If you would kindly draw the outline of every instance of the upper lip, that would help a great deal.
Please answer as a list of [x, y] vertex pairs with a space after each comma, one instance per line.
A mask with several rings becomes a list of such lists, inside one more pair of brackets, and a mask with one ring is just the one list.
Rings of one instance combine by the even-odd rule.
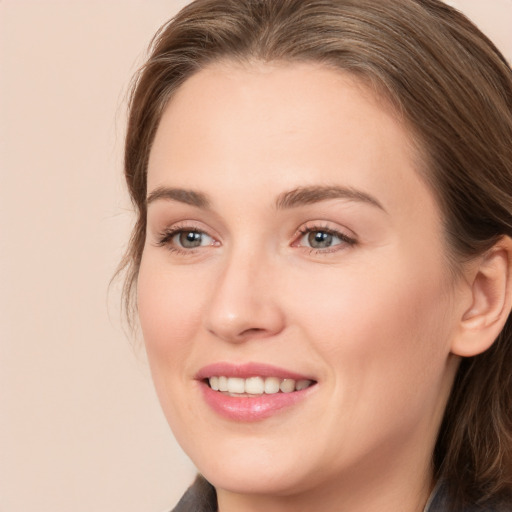
[[246, 378], [258, 376], [263, 377], [274, 377], [282, 379], [307, 380], [316, 380], [310, 376], [302, 374], [275, 366], [264, 363], [253, 362], [243, 363], [238, 363], [218, 362], [202, 367], [194, 377], [198, 380], [203, 380], [213, 376], [220, 376]]

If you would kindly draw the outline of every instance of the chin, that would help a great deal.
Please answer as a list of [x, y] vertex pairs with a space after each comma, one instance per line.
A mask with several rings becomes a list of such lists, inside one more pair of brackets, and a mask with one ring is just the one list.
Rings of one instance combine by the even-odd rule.
[[303, 465], [297, 463], [297, 456], [290, 460], [258, 449], [244, 450], [223, 450], [206, 458], [204, 452], [196, 457], [194, 453], [190, 454], [191, 458], [202, 475], [216, 488], [239, 494], [253, 494], [284, 495], [293, 494], [298, 489], [304, 490], [305, 483], [311, 480], [305, 474]]
[[230, 467], [220, 471], [216, 470], [211, 471], [207, 468], [200, 473], [216, 488], [225, 490], [237, 494], [253, 494], [283, 496], [293, 494], [296, 489], [304, 489], [304, 486], [301, 484], [304, 480], [303, 476], [295, 474], [288, 469], [273, 468], [270, 464], [265, 464], [265, 467], [250, 467], [246, 464], [242, 462], [241, 467]]

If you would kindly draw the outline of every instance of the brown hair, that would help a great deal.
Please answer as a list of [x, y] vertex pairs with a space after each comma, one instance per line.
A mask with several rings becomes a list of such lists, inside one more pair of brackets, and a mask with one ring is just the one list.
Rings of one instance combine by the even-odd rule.
[[[482, 253], [490, 248], [503, 236], [512, 236], [512, 73], [509, 65], [492, 43], [461, 13], [436, 0], [195, 0], [159, 30], [152, 43], [150, 57], [136, 78], [132, 92], [125, 152], [125, 173], [128, 186], [138, 217], [122, 267], [126, 270], [125, 297], [131, 306], [145, 239], [146, 217], [146, 175], [149, 152], [163, 109], [178, 87], [193, 74], [211, 62], [222, 59], [276, 61], [316, 61], [353, 74], [385, 94], [413, 132], [422, 150], [425, 177], [435, 192], [443, 213], [450, 256], [456, 268], [462, 260]], [[436, 476], [447, 481], [454, 504], [504, 502], [512, 497], [512, 327], [510, 316], [506, 326], [492, 347], [483, 354], [463, 360], [458, 371], [437, 442], [433, 460]]]

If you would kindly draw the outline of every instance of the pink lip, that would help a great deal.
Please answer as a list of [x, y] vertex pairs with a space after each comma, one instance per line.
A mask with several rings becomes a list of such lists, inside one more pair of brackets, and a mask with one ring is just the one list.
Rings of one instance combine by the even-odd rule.
[[230, 420], [242, 422], [253, 422], [262, 420], [274, 415], [306, 399], [316, 387], [316, 384], [303, 390], [286, 393], [265, 394], [253, 397], [239, 396], [230, 396], [221, 392], [212, 390], [205, 381], [208, 377], [217, 376], [248, 378], [255, 376], [268, 377], [272, 376], [282, 379], [287, 378], [297, 380], [315, 380], [310, 377], [269, 365], [257, 363], [252, 363], [237, 365], [226, 363], [216, 363], [202, 368], [195, 377], [199, 380], [202, 394], [207, 404], [218, 414]]

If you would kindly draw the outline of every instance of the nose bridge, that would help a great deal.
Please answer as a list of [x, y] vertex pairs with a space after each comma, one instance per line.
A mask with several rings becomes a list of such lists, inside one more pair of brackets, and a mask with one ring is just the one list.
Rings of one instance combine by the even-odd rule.
[[280, 309], [276, 289], [272, 283], [275, 270], [269, 255], [259, 248], [255, 250], [252, 245], [245, 243], [239, 243], [226, 253], [222, 269], [214, 283], [215, 288], [212, 293], [208, 310], [205, 318], [207, 330], [216, 336], [227, 341], [238, 342], [254, 337], [262, 337], [274, 335], [282, 329], [284, 318], [283, 313]]

